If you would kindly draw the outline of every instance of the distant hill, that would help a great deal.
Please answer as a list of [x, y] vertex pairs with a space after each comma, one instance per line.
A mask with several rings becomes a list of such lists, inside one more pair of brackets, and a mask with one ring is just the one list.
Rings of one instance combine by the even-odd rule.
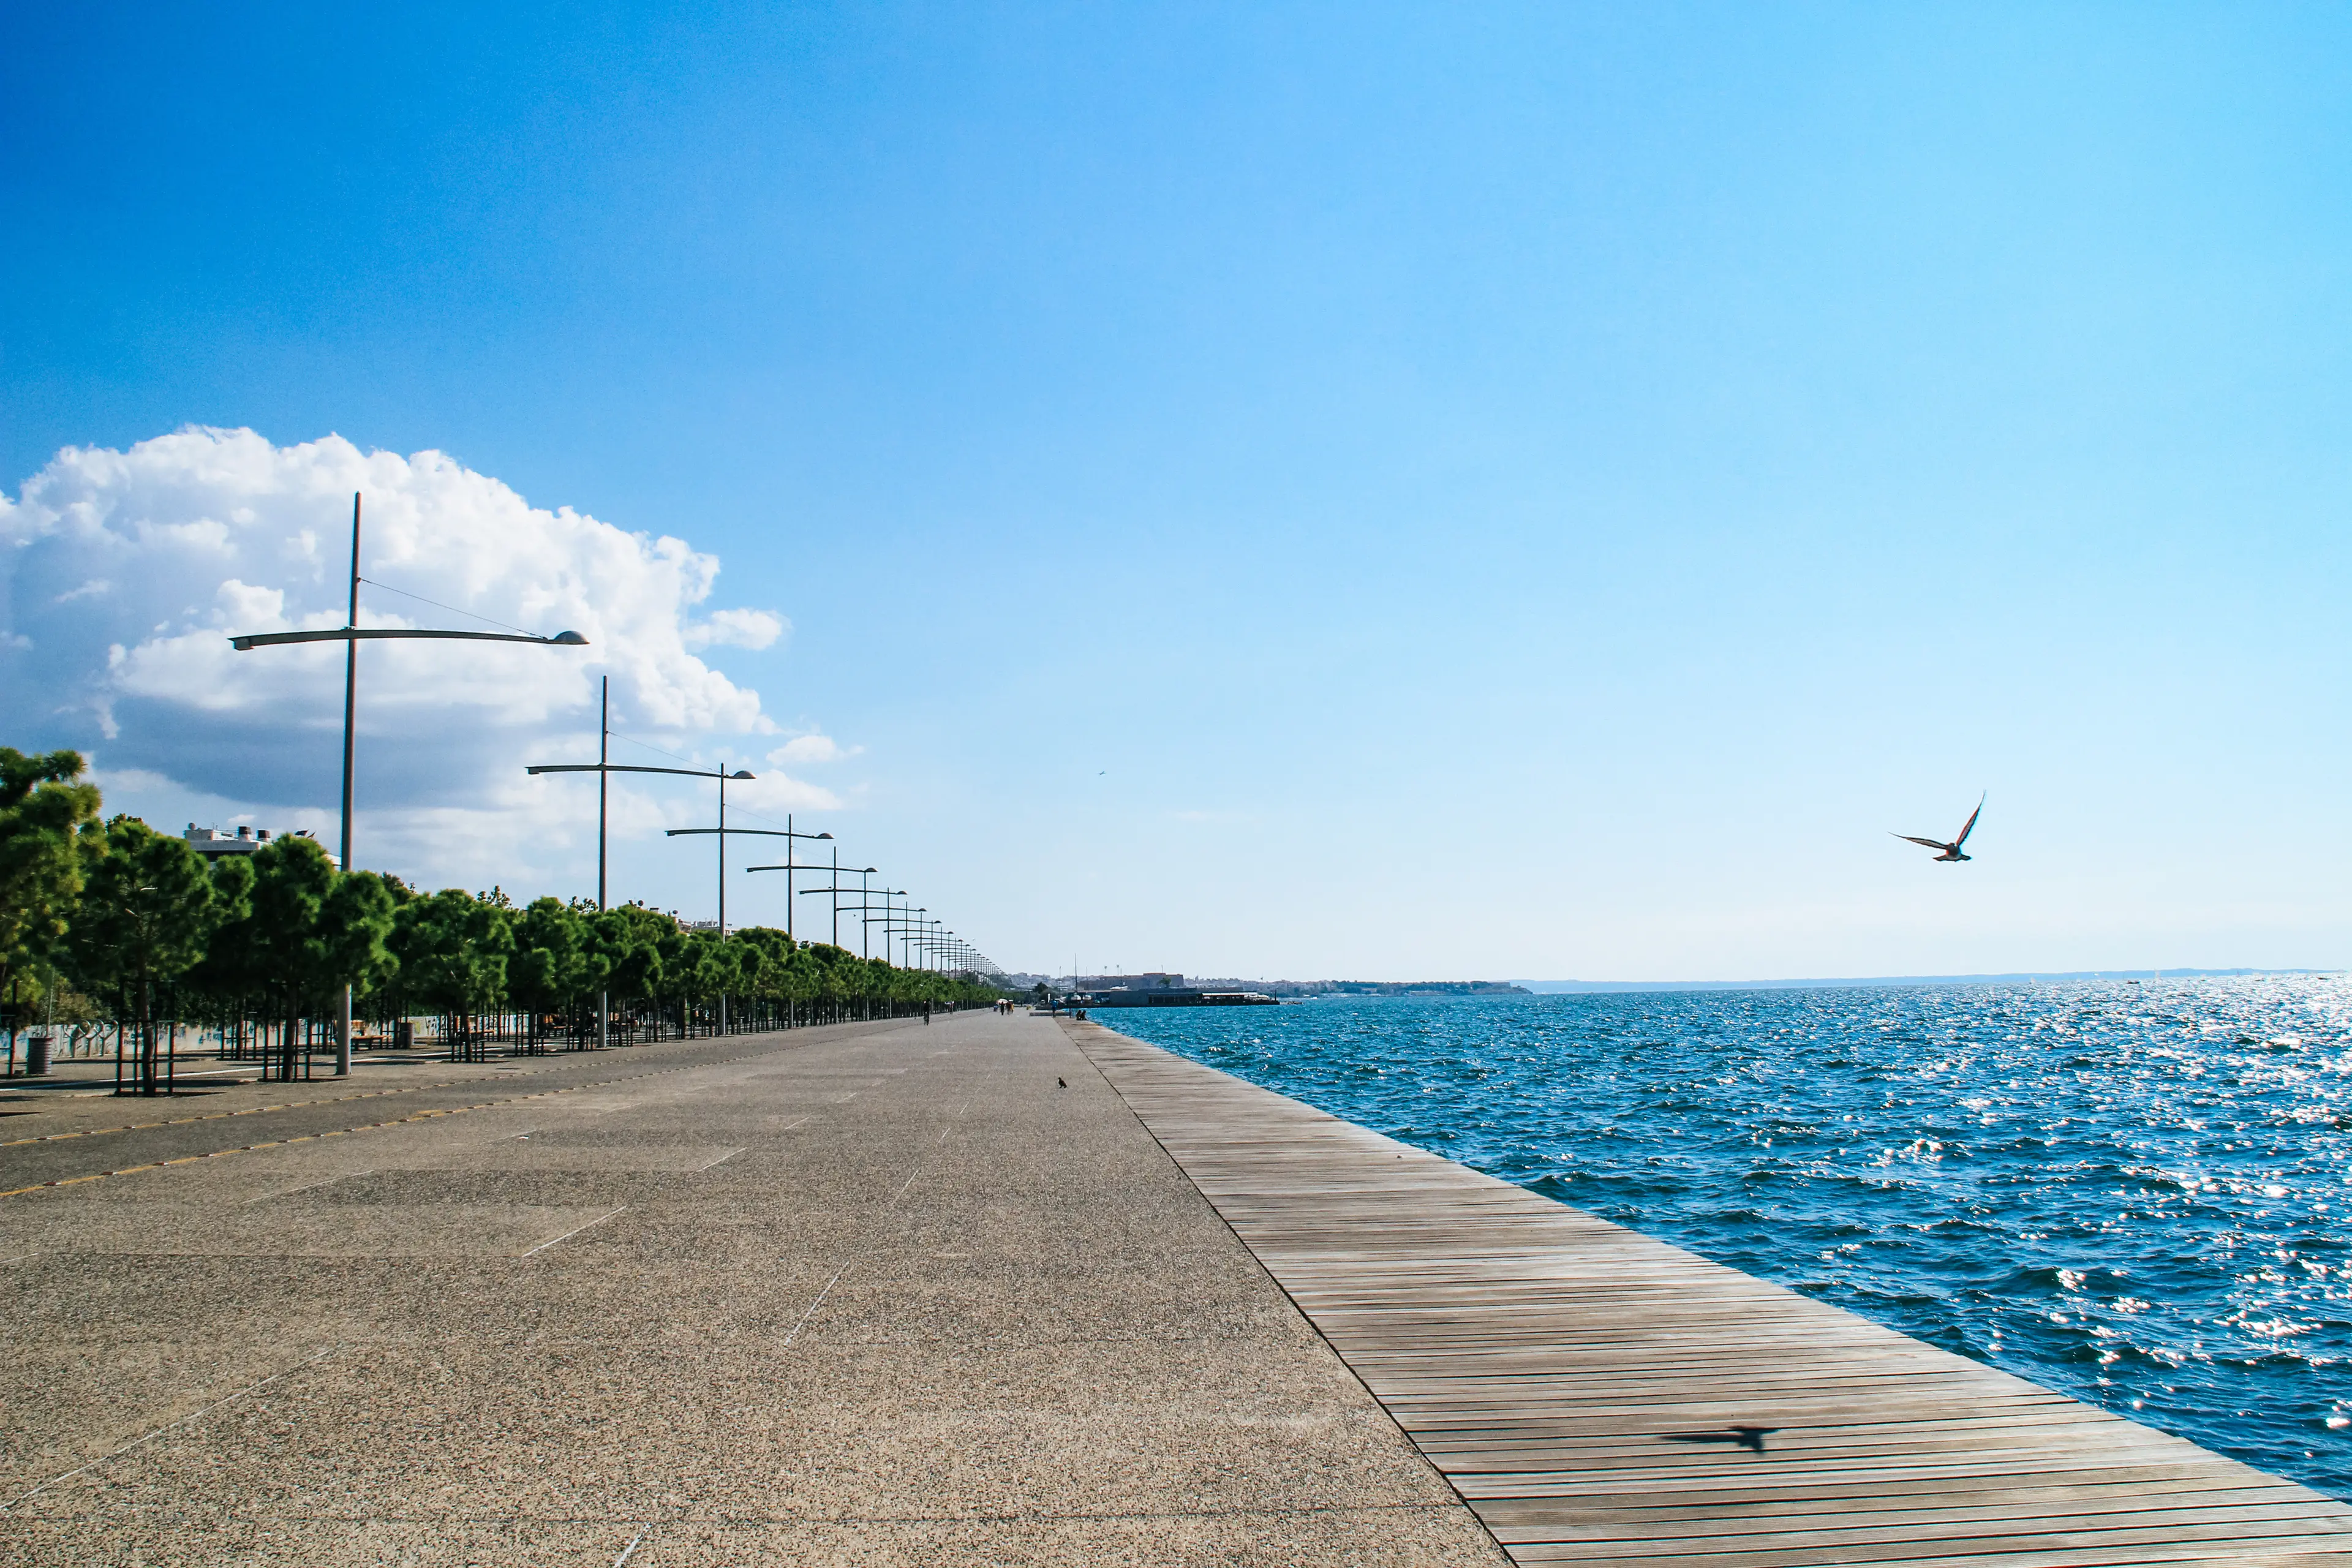
[[1433, 981], [1413, 982], [1247, 980], [1240, 979], [1201, 979], [1192, 983], [1203, 988], [1247, 989], [1278, 996], [1339, 994], [1390, 996], [1527, 994], [1531, 993], [1525, 984], [1505, 981]]
[[2157, 969], [1864, 977], [1834, 977], [1726, 981], [1644, 981], [1613, 982], [1521, 980], [1515, 985], [1538, 994], [1565, 994], [1899, 986], [1935, 984], [1963, 984], [2242, 976], [2272, 974], [2299, 975], [2336, 973], [2335, 970], [2236, 968], [2214, 969]]

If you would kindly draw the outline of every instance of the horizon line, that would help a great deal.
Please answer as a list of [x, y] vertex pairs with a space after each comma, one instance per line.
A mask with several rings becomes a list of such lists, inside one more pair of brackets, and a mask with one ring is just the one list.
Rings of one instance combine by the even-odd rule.
[[1611, 981], [1511, 979], [1505, 982], [1542, 994], [1570, 994], [1584, 992], [1714, 989], [1770, 989], [1817, 986], [1862, 986], [1937, 984], [1983, 984], [2037, 981], [2118, 980], [2338, 974], [2346, 972], [2339, 968], [2239, 966], [2222, 968], [2183, 967], [2058, 971], [2046, 970], [1942, 974], [1791, 977], [1772, 979]]

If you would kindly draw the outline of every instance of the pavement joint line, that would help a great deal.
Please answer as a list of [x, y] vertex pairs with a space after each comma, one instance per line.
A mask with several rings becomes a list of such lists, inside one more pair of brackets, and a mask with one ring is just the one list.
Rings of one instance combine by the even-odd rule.
[[[879, 1237], [843, 1263], [780, 1343], [779, 1349], [788, 1348], [828, 1297], [832, 1289], [847, 1271], [880, 1247]], [[890, 1199], [890, 1206], [895, 1207], [918, 1178], [923, 1173], [929, 1162], [929, 1156], [917, 1161], [908, 1176]], [[942, 1142], [970, 1110], [971, 1103], [968, 1099], [961, 1103], [940, 1136]]]
[[[612, 1079], [604, 1079], [460, 1107], [431, 1109], [410, 1116], [380, 1122], [261, 1142], [45, 1182], [0, 1192], [0, 1199], [241, 1153], [336, 1137], [520, 1103], [646, 1079], [758, 1058], [788, 1047], [779, 1047], [772, 1050], [754, 1052], [713, 1062], [688, 1064]], [[336, 1103], [332, 1101], [310, 1101], [304, 1104]], [[179, 1123], [155, 1123], [159, 1126]]]
[[614, 1568], [625, 1568], [651, 1531], [651, 1526], [638, 1531], [614, 1560]]
[[562, 1235], [537, 1245], [517, 1257], [527, 1258], [544, 1248], [564, 1240], [614, 1216], [625, 1211], [627, 1205], [624, 1205], [616, 1206], [612, 1210], [583, 1224]]
[[778, 1349], [788, 1348], [809, 1320], [827, 1298], [832, 1289], [857, 1259], [854, 1258], [841, 1265], [781, 1342]]
[[331, 1344], [293, 1366], [287, 1367], [155, 1429], [116, 1450], [67, 1472], [42, 1482], [5, 1504], [0, 1504], [0, 1512], [12, 1511], [42, 1491], [120, 1458], [170, 1432], [232, 1402], [253, 1394], [268, 1384], [317, 1363], [341, 1348]]

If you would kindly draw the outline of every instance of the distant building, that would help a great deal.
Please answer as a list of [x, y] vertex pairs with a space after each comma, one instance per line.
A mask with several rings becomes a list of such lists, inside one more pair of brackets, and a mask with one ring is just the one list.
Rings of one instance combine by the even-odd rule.
[[1160, 991], [1183, 988], [1185, 976], [1178, 973], [1150, 972], [1139, 973], [1075, 977], [1071, 983], [1074, 989], [1090, 992], [1103, 992], [1114, 990], [1135, 991]]
[[1081, 1005], [1101, 1007], [1191, 1005], [1276, 1005], [1276, 999], [1262, 993], [1244, 990], [1211, 990], [1184, 985], [1181, 973], [1155, 972], [1140, 974], [1086, 977], [1076, 986], [1072, 1000]]
[[[253, 854], [272, 840], [271, 831], [241, 825], [231, 834], [189, 823], [183, 837], [189, 847], [209, 862], [227, 858]], [[326, 855], [331, 863], [337, 863], [338, 858], [330, 850]], [[299, 831], [295, 836], [308, 837], [310, 834]]]

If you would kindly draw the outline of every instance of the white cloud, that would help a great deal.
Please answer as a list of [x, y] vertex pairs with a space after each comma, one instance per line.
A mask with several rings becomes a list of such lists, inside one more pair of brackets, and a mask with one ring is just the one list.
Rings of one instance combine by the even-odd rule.
[[[364, 452], [339, 437], [280, 448], [251, 431], [189, 428], [121, 450], [68, 447], [0, 506], [0, 717], [9, 744], [84, 744], [103, 737], [108, 767], [164, 775], [189, 791], [275, 812], [333, 807], [340, 755], [344, 649], [333, 644], [232, 651], [228, 634], [342, 625], [352, 492], [364, 491], [362, 574], [385, 585], [540, 634], [577, 629], [591, 644], [581, 650], [454, 641], [363, 643], [359, 658], [361, 864], [411, 866], [419, 875], [473, 878], [558, 850], [593, 820], [593, 790], [550, 790], [522, 776], [524, 763], [593, 757], [598, 679], [611, 678], [615, 729], [666, 733], [683, 750], [722, 736], [774, 734], [758, 695], [703, 662], [693, 650], [713, 645], [769, 647], [788, 629], [783, 616], [758, 608], [705, 611], [720, 563], [677, 539], [631, 532], [567, 509], [535, 509], [508, 486], [437, 453]], [[362, 588], [362, 625], [503, 629], [384, 591]], [[782, 778], [772, 797], [804, 799], [813, 787]]]
[[767, 752], [767, 762], [780, 765], [834, 763], [860, 754], [864, 748], [856, 746], [844, 748], [830, 737], [820, 733], [811, 733], [794, 737], [783, 745]]
[[738, 786], [740, 794], [730, 794], [730, 800], [738, 800], [749, 809], [767, 812], [838, 810], [844, 805], [841, 797], [833, 791], [772, 769], [759, 773], [756, 783]]
[[164, 774], [143, 769], [129, 768], [117, 770], [92, 768], [88, 776], [108, 795], [125, 791], [160, 791], [173, 788], [173, 781]]
[[758, 650], [772, 646], [790, 627], [787, 620], [768, 611], [747, 609], [724, 609], [713, 613], [703, 621], [686, 625], [681, 630], [687, 647], [730, 645]]

